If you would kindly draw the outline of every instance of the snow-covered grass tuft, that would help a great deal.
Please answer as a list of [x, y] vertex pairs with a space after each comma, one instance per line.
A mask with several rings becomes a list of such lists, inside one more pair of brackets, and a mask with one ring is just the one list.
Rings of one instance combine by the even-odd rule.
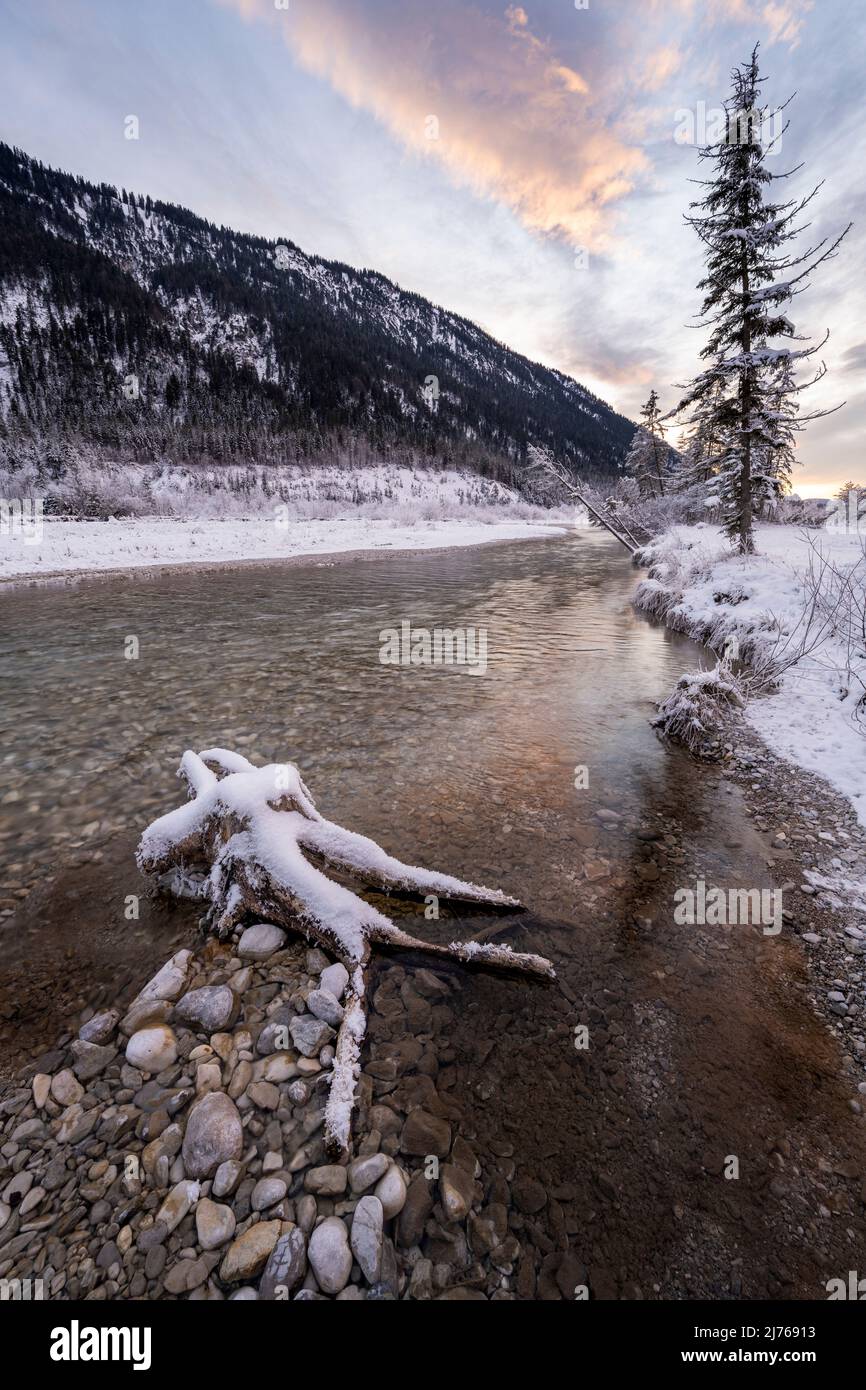
[[743, 704], [743, 695], [738, 681], [729, 668], [718, 662], [714, 668], [685, 674], [680, 678], [673, 692], [660, 707], [653, 724], [664, 736], [683, 745], [692, 752], [704, 755], [708, 753], [722, 731], [723, 715], [733, 707]]

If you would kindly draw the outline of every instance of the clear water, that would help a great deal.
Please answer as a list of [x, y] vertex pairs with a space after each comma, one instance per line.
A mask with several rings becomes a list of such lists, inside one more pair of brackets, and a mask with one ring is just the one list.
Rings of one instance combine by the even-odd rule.
[[[651, 706], [700, 655], [693, 645], [638, 617], [629, 605], [636, 574], [611, 538], [584, 532], [554, 540], [306, 567], [254, 567], [226, 572], [167, 573], [6, 592], [0, 596], [2, 695], [2, 772], [0, 834], [9, 892], [22, 894], [57, 857], [122, 830], [138, 829], [179, 799], [175, 770], [182, 750], [220, 744], [265, 761], [297, 761], [322, 812], [379, 839], [394, 853], [450, 872], [484, 878], [549, 909], [567, 907], [560, 868], [574, 858], [574, 836], [600, 806], [639, 808], [668, 757], [647, 726]], [[380, 631], [406, 619], [414, 626], [487, 629], [487, 672], [478, 676], [456, 666], [402, 668], [380, 664]], [[580, 765], [587, 767], [588, 788], [575, 788]], [[138, 639], [138, 659], [126, 659], [129, 638]]]
[[[676, 888], [702, 875], [710, 884], [764, 886], [768, 856], [722, 768], [701, 767], [659, 743], [649, 725], [654, 703], [703, 659], [698, 647], [638, 617], [629, 605], [636, 574], [614, 540], [586, 532], [545, 541], [299, 567], [274, 566], [116, 578], [0, 593], [2, 720], [0, 846], [5, 872], [0, 1058], [40, 1054], [83, 1006], [130, 995], [196, 926], [194, 906], [144, 898], [139, 922], [123, 919], [124, 895], [142, 892], [133, 857], [140, 829], [183, 796], [174, 772], [183, 749], [222, 744], [257, 760], [297, 762], [323, 813], [369, 835], [401, 858], [503, 888], [527, 905], [527, 914], [503, 920], [508, 942], [552, 957], [559, 981], [548, 988], [456, 968], [450, 972], [452, 1017], [430, 1044], [437, 1091], [458, 1109], [460, 1134], [503, 1180], [532, 1178], [551, 1196], [543, 1215], [518, 1227], [531, 1266], [566, 1246], [588, 1271], [595, 1296], [716, 1296], [813, 1296], [826, 1277], [811, 1226], [794, 1229], [784, 1204], [768, 1203], [764, 1186], [770, 1137], [783, 1135], [810, 1181], [809, 1210], [815, 1211], [848, 1107], [837, 1085], [838, 1050], [802, 994], [803, 960], [797, 938], [764, 939], [758, 931], [677, 926], [672, 909]], [[404, 620], [419, 626], [486, 628], [488, 672], [381, 665], [379, 632]], [[404, 967], [379, 960], [371, 976], [370, 1049], [408, 1026], [378, 1001]], [[410, 930], [442, 939], [479, 929], [486, 919], [426, 921], [415, 902], [395, 906]], [[742, 1158], [744, 1180], [728, 1184], [716, 1176], [729, 1153]], [[589, 1050], [574, 1047], [577, 1026], [589, 1028]], [[139, 640], [138, 660], [123, 657], [128, 637]]]

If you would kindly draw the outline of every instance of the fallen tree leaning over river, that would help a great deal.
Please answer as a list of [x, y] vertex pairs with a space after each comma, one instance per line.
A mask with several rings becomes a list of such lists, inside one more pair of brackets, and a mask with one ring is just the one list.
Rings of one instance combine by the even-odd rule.
[[137, 857], [140, 868], [173, 893], [208, 901], [207, 924], [223, 940], [250, 919], [269, 921], [313, 939], [341, 962], [350, 975], [336, 1042], [330, 1092], [325, 1114], [325, 1142], [331, 1157], [348, 1151], [361, 1045], [366, 1031], [365, 973], [373, 947], [418, 951], [470, 965], [547, 979], [555, 978], [551, 963], [538, 955], [517, 953], [503, 945], [482, 945], [475, 941], [438, 944], [408, 934], [360, 896], [328, 877], [314, 861], [358, 879], [381, 892], [408, 892], [501, 909], [520, 909], [520, 903], [504, 894], [445, 875], [408, 866], [386, 854], [375, 842], [324, 819], [316, 808], [295, 764], [278, 764], [256, 767], [239, 754], [214, 748], [201, 753], [185, 752], [178, 773], [187, 783], [190, 801], [153, 822], [142, 835]]

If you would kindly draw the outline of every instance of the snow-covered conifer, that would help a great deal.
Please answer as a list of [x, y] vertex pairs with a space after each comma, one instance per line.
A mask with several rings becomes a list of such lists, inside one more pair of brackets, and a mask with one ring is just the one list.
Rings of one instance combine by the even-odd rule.
[[688, 220], [704, 243], [707, 272], [699, 287], [703, 291], [702, 322], [711, 332], [701, 355], [708, 364], [690, 385], [678, 408], [700, 437], [716, 441], [718, 484], [724, 529], [742, 553], [753, 551], [753, 519], [788, 488], [795, 436], [808, 421], [828, 412], [799, 415], [798, 393], [824, 376], [826, 369], [822, 362], [809, 381], [796, 384], [796, 365], [818, 352], [826, 341], [805, 347], [787, 313], [791, 300], [807, 287], [809, 274], [834, 255], [848, 228], [833, 241], [826, 237], [800, 255], [785, 247], [804, 229], [797, 220], [818, 190], [780, 201], [773, 196], [774, 185], [797, 174], [799, 166], [784, 173], [771, 173], [766, 161], [788, 128], [788, 121], [767, 140], [768, 112], [762, 105], [757, 45], [748, 62], [734, 69], [723, 138], [700, 151], [700, 157], [712, 166], [711, 178], [701, 182], [703, 192]]
[[664, 430], [656, 391], [652, 390], [650, 396], [641, 411], [642, 424], [638, 426], [623, 466], [625, 472], [637, 481], [641, 496], [663, 496], [665, 492], [665, 475], [668, 470], [670, 450], [664, 439]]

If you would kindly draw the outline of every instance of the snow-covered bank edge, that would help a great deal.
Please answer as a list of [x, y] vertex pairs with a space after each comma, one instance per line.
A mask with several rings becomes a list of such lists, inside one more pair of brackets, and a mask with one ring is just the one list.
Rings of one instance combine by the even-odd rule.
[[318, 557], [444, 549], [517, 540], [550, 538], [565, 533], [565, 522], [525, 520], [432, 520], [412, 525], [355, 516], [318, 520], [296, 520], [281, 528], [272, 517], [191, 520], [177, 517], [154, 517], [101, 521], [71, 521], [47, 518], [41, 523], [41, 537], [32, 543], [22, 535], [0, 537], [0, 584], [133, 570], [193, 566], [197, 568], [245, 563], [314, 560]]
[[[862, 552], [859, 536], [806, 532], [791, 526], [758, 527], [756, 555], [735, 557], [714, 527], [674, 526], [638, 554], [636, 562], [649, 568], [633, 596], [634, 607], [708, 647], [719, 659], [704, 672], [686, 674], [662, 711], [697, 694], [697, 714], [716, 718], [717, 750], [727, 779], [741, 787], [745, 811], [766, 839], [767, 863], [783, 896], [783, 940], [798, 939], [808, 968], [806, 989], [813, 1008], [839, 1044], [842, 1073], [851, 1086], [850, 1109], [861, 1115], [866, 1105], [866, 733], [852, 719], [853, 694], [840, 698], [839, 671], [850, 659], [833, 630], [812, 651], [803, 627], [815, 630], [810, 575], [811, 539], [842, 568], [859, 565]], [[780, 649], [789, 653], [803, 644], [808, 649], [795, 665], [779, 673], [770, 693], [756, 692], [752, 672], [766, 673], [772, 661], [778, 670]], [[712, 687], [730, 683], [735, 697], [727, 699]]]
[[[639, 553], [638, 561], [649, 569], [633, 596], [634, 607], [710, 648], [717, 655], [736, 659], [749, 671], [781, 667], [770, 693], [746, 702], [745, 717], [774, 752], [807, 771], [819, 775], [851, 802], [862, 825], [866, 827], [866, 723], [857, 720], [864, 659], [850, 654], [837, 611], [828, 625], [812, 612], [816, 553], [829, 557], [842, 573], [851, 574], [863, 561], [863, 539], [856, 533], [809, 532], [790, 526], [758, 527], [755, 556], [733, 556], [723, 537], [713, 527], [674, 526]], [[795, 664], [783, 669], [800, 647], [806, 648]]]

